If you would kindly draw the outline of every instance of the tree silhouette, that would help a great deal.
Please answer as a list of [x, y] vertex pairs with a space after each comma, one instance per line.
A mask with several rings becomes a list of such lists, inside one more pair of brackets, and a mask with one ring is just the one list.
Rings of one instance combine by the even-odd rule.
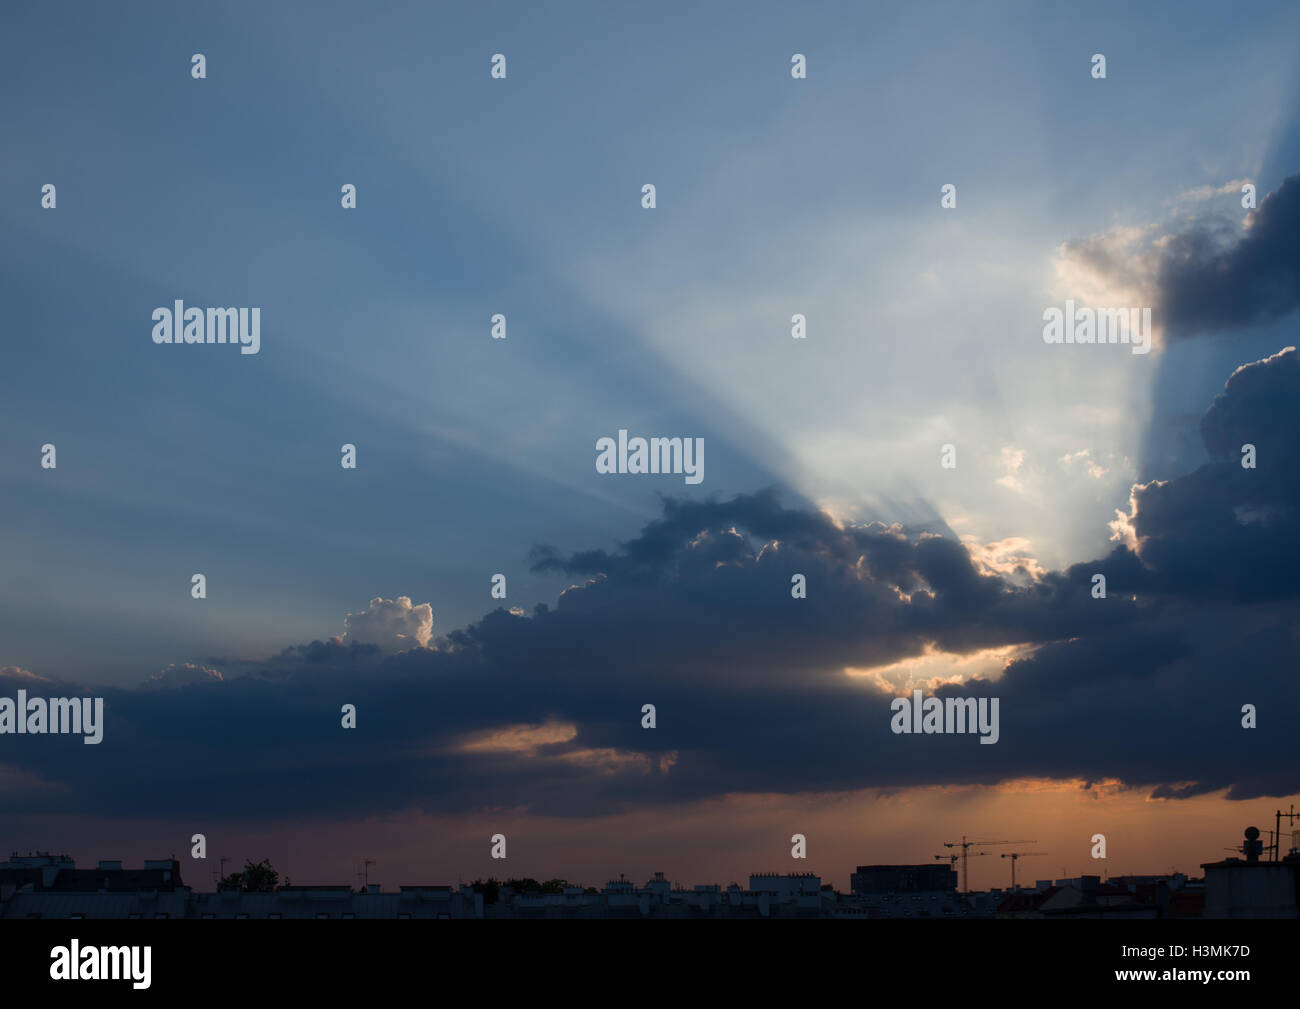
[[279, 880], [278, 871], [274, 869], [269, 860], [265, 859], [256, 864], [250, 859], [246, 863], [243, 871], [233, 873], [220, 880], [217, 889], [235, 889], [247, 892], [274, 892]]
[[475, 892], [483, 894], [485, 904], [492, 904], [497, 902], [499, 895], [499, 889], [501, 884], [494, 878], [490, 878], [486, 880], [479, 879], [472, 881], [471, 886]]
[[[505, 879], [503, 882], [493, 878], [473, 880], [470, 885], [473, 890], [483, 894], [485, 904], [495, 903], [499, 900], [501, 887], [508, 887], [519, 893], [562, 894], [565, 888], [573, 884], [563, 879], [555, 878], [542, 882], [530, 877]], [[585, 892], [598, 894], [598, 891], [588, 888]]]

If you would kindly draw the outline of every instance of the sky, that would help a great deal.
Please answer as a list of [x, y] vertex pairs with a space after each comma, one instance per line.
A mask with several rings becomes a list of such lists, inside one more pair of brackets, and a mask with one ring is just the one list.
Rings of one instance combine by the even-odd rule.
[[[1287, 719], [1296, 706], [1297, 565], [1300, 258], [1300, 89], [1296, 7], [1156, 6], [765, 4], [616, 10], [600, 4], [289, 4], [53, 6], [0, 14], [0, 189], [0, 342], [0, 690], [104, 696], [105, 741], [0, 734], [0, 846], [68, 850], [84, 860], [187, 852], [194, 831], [232, 859], [271, 857], [298, 881], [339, 882], [366, 856], [391, 884], [505, 873], [598, 882], [621, 871], [701, 882], [790, 867], [790, 834], [808, 834], [810, 868], [842, 887], [856, 863], [931, 860], [955, 836], [1034, 837], [1051, 872], [1195, 871], [1300, 793]], [[915, 690], [1000, 699], [999, 742], [890, 731], [890, 701]], [[180, 298], [188, 305], [260, 307], [261, 349], [155, 344], [152, 312]], [[1152, 351], [1044, 342], [1044, 311], [1067, 304], [1152, 308]], [[598, 473], [596, 442], [618, 434], [704, 439], [704, 476]], [[1003, 885], [1006, 863], [985, 858], [971, 883]], [[511, 838], [506, 868], [487, 856], [495, 832]], [[1114, 854], [1100, 865], [1088, 852], [1099, 831]]]

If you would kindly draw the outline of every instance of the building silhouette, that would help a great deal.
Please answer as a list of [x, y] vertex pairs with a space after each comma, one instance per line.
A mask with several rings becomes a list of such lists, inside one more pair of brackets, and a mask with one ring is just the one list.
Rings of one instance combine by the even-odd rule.
[[859, 866], [851, 876], [850, 888], [852, 893], [860, 895], [887, 893], [926, 893], [943, 894], [955, 892], [957, 888], [957, 872], [949, 865], [922, 864], [918, 865], [873, 865]]
[[748, 876], [748, 887], [710, 883], [680, 888], [658, 871], [642, 885], [621, 875], [598, 889], [529, 881], [407, 885], [386, 891], [379, 885], [284, 885], [263, 893], [222, 887], [215, 892], [196, 892], [183, 881], [180, 862], [172, 858], [146, 860], [141, 868], [124, 868], [120, 860], [101, 860], [94, 869], [79, 869], [70, 857], [43, 852], [13, 855], [0, 865], [0, 919], [261, 918], [279, 919], [708, 918], [970, 919], [975, 918], [1300, 918], [1300, 852], [1264, 862], [1257, 831], [1250, 827], [1241, 850], [1244, 856], [1203, 864], [1204, 880], [1180, 874], [1112, 877], [1104, 881], [1097, 875], [1038, 881], [1033, 888], [957, 893], [955, 871], [948, 865], [857, 865], [848, 894], [837, 892], [814, 873], [758, 873]]

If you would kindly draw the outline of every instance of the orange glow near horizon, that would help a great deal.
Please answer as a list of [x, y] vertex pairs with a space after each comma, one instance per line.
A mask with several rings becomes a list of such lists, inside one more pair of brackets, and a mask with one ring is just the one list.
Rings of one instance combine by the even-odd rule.
[[[596, 887], [622, 873], [641, 882], [659, 870], [677, 884], [746, 882], [749, 872], [810, 870], [843, 892], [857, 864], [932, 864], [953, 852], [942, 844], [961, 839], [1033, 839], [1020, 849], [1047, 853], [1017, 863], [1018, 883], [1090, 874], [1105, 876], [1180, 872], [1201, 877], [1201, 864], [1230, 856], [1250, 824], [1266, 833], [1274, 829], [1274, 810], [1300, 803], [1300, 795], [1235, 802], [1214, 794], [1179, 800], [1150, 800], [1148, 792], [1105, 781], [1084, 789], [1079, 782], [1026, 779], [995, 787], [939, 787], [813, 795], [737, 795], [606, 816], [547, 816], [544, 810], [505, 809], [454, 816], [427, 815], [415, 809], [358, 821], [232, 824], [222, 831], [234, 849], [267, 858], [299, 883], [349, 883], [356, 851], [367, 850], [381, 867], [378, 877], [386, 887], [507, 875], [567, 879]], [[128, 820], [95, 820], [73, 815], [43, 819], [39, 846], [69, 852], [82, 864], [92, 864], [107, 851], [132, 863], [158, 854], [138, 838], [166, 836], [176, 825]], [[969, 860], [972, 889], [1006, 888], [1010, 880], [1010, 861], [998, 857], [1010, 847], [996, 847]], [[505, 832], [511, 843], [509, 869], [490, 859], [488, 837]], [[791, 834], [807, 835], [807, 861], [791, 859]], [[1092, 835], [1105, 834], [1109, 855], [1104, 861], [1091, 859]], [[24, 831], [21, 823], [13, 823], [13, 837]]]

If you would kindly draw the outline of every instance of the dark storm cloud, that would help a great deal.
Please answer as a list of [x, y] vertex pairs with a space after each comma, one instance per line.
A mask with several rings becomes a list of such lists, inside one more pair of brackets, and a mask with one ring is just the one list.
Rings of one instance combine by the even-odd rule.
[[[1133, 493], [1133, 513], [1129, 521], [1143, 563], [1148, 570], [1147, 583], [1165, 592], [1189, 596], [1244, 601], [1292, 597], [1300, 591], [1300, 355], [1292, 348], [1236, 370], [1201, 422], [1201, 435], [1212, 462], [1177, 480], [1140, 485]], [[1255, 468], [1243, 468], [1243, 447], [1255, 446]]]
[[[202, 668], [151, 679], [147, 690], [106, 690], [104, 742], [88, 747], [77, 737], [0, 735], [0, 811], [246, 818], [373, 814], [410, 807], [442, 812], [518, 807], [549, 815], [584, 815], [736, 792], [798, 792], [1002, 781], [1027, 776], [1123, 781], [1172, 799], [1223, 788], [1239, 799], [1300, 789], [1288, 716], [1300, 705], [1300, 682], [1290, 673], [1297, 644], [1300, 366], [1291, 350], [1238, 370], [1205, 416], [1201, 433], [1214, 460], [1186, 477], [1136, 488], [1128, 528], [1135, 546], [1025, 583], [983, 568], [953, 539], [877, 523], [843, 526], [808, 508], [785, 507], [772, 491], [717, 501], [664, 503], [663, 515], [618, 549], [565, 555], [539, 547], [534, 565], [575, 575], [580, 583], [526, 617], [499, 609], [425, 648], [395, 654], [339, 639], [296, 646], [259, 663], [204, 660]], [[998, 679], [942, 687], [937, 695], [1000, 698], [1000, 741], [983, 746], [975, 736], [895, 735], [889, 729], [893, 693], [844, 669], [880, 667], [934, 648], [959, 653], [1011, 645], [1027, 645]], [[0, 670], [0, 693], [76, 694], [80, 688]], [[483, 736], [514, 726], [540, 726], [544, 734], [513, 749], [483, 746]], [[1259, 729], [1240, 728], [1243, 703], [1259, 706]], [[1258, 468], [1240, 467], [1240, 443], [1257, 446]], [[658, 728], [639, 727], [643, 703], [657, 705]], [[357, 729], [340, 728], [343, 704], [357, 705]], [[790, 598], [794, 573], [807, 576], [807, 599]], [[1092, 577], [1107, 577], [1108, 598], [1092, 599]]]
[[1201, 333], [1227, 330], [1282, 318], [1300, 307], [1300, 173], [1285, 180], [1278, 190], [1265, 197], [1249, 219], [1250, 225], [1244, 232], [1220, 222], [1201, 222], [1187, 232], [1170, 237], [1163, 251], [1157, 273], [1160, 314], [1167, 338], [1176, 339]]

